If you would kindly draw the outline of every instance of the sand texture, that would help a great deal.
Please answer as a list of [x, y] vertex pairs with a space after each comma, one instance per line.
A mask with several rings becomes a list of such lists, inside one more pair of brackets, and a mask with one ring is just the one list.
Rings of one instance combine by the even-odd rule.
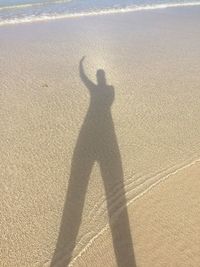
[[[49, 22], [0, 27], [0, 182], [0, 266], [4, 267], [71, 266], [166, 267], [184, 266], [198, 267], [200, 260], [200, 241], [199, 237], [200, 217], [198, 210], [200, 203], [199, 191], [200, 185], [200, 119], [200, 34], [200, 8], [178, 8], [153, 11], [78, 18]], [[82, 56], [86, 56], [84, 62], [80, 63]]]

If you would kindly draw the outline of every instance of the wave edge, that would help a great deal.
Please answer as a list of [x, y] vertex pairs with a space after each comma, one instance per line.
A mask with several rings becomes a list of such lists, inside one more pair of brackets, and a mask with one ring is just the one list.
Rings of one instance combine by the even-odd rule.
[[123, 8], [114, 8], [89, 12], [85, 12], [71, 13], [48, 15], [46, 14], [38, 16], [29, 16], [22, 18], [16, 18], [4, 20], [0, 21], [0, 26], [18, 24], [20, 24], [38, 22], [54, 20], [58, 20], [62, 19], [71, 18], [84, 17], [93, 16], [106, 15], [113, 14], [128, 13], [132, 12], [162, 9], [180, 7], [187, 7], [200, 6], [200, 1], [198, 2], [193, 2], [166, 4], [149, 5], [143, 6], [130, 6]]

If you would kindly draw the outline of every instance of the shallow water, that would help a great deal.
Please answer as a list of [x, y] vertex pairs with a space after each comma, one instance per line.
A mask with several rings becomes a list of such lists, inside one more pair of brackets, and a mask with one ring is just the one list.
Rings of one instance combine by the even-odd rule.
[[8, 24], [12, 24], [54, 19], [75, 16], [99, 14], [121, 12], [134, 11], [146, 9], [153, 9], [171, 7], [175, 6], [194, 5], [200, 5], [200, 1], [196, 0], [191, 1], [189, 0], [0, 0], [0, 25]]

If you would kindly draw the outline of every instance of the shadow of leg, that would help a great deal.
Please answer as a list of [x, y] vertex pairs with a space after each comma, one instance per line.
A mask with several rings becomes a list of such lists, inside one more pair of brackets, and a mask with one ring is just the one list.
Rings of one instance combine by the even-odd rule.
[[56, 266], [68, 266], [75, 246], [76, 240], [81, 222], [82, 218], [82, 214], [87, 187], [89, 178], [92, 168], [93, 164], [92, 160], [87, 158], [87, 156], [81, 154], [77, 154], [73, 157], [71, 174], [68, 187], [62, 218], [60, 228], [60, 230], [53, 258], [51, 262], [51, 267]]
[[[100, 166], [105, 188], [107, 200], [108, 213], [112, 235], [114, 250], [117, 262], [117, 267], [136, 267], [136, 264], [134, 255], [134, 251], [131, 234], [128, 213], [126, 205], [125, 188], [124, 190], [123, 176], [122, 165], [120, 159], [120, 155], [116, 156], [111, 156], [110, 161], [106, 161], [102, 160], [100, 163]], [[121, 209], [121, 211], [117, 218], [112, 222], [113, 215]], [[117, 186], [118, 190], [114, 190]]]

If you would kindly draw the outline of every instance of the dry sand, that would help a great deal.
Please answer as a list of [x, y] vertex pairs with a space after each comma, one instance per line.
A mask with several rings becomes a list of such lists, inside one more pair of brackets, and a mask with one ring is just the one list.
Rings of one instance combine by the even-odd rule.
[[[69, 19], [53, 22], [0, 27], [0, 130], [1, 179], [0, 196], [0, 267], [65, 266], [71, 259], [70, 266], [134, 266], [134, 260], [139, 267], [159, 266], [199, 266], [200, 259], [199, 244], [200, 217], [198, 209], [200, 203], [199, 190], [200, 165], [198, 161], [200, 157], [200, 77], [199, 73], [200, 67], [200, 8], [176, 8], [164, 10]], [[111, 87], [101, 95], [94, 93], [90, 104], [90, 95], [79, 74], [79, 60], [86, 54], [84, 65], [86, 73], [94, 83], [97, 69], [104, 69], [108, 84], [113, 86], [115, 93], [114, 102], [110, 110], [113, 94]], [[97, 99], [101, 99], [100, 106]]]

